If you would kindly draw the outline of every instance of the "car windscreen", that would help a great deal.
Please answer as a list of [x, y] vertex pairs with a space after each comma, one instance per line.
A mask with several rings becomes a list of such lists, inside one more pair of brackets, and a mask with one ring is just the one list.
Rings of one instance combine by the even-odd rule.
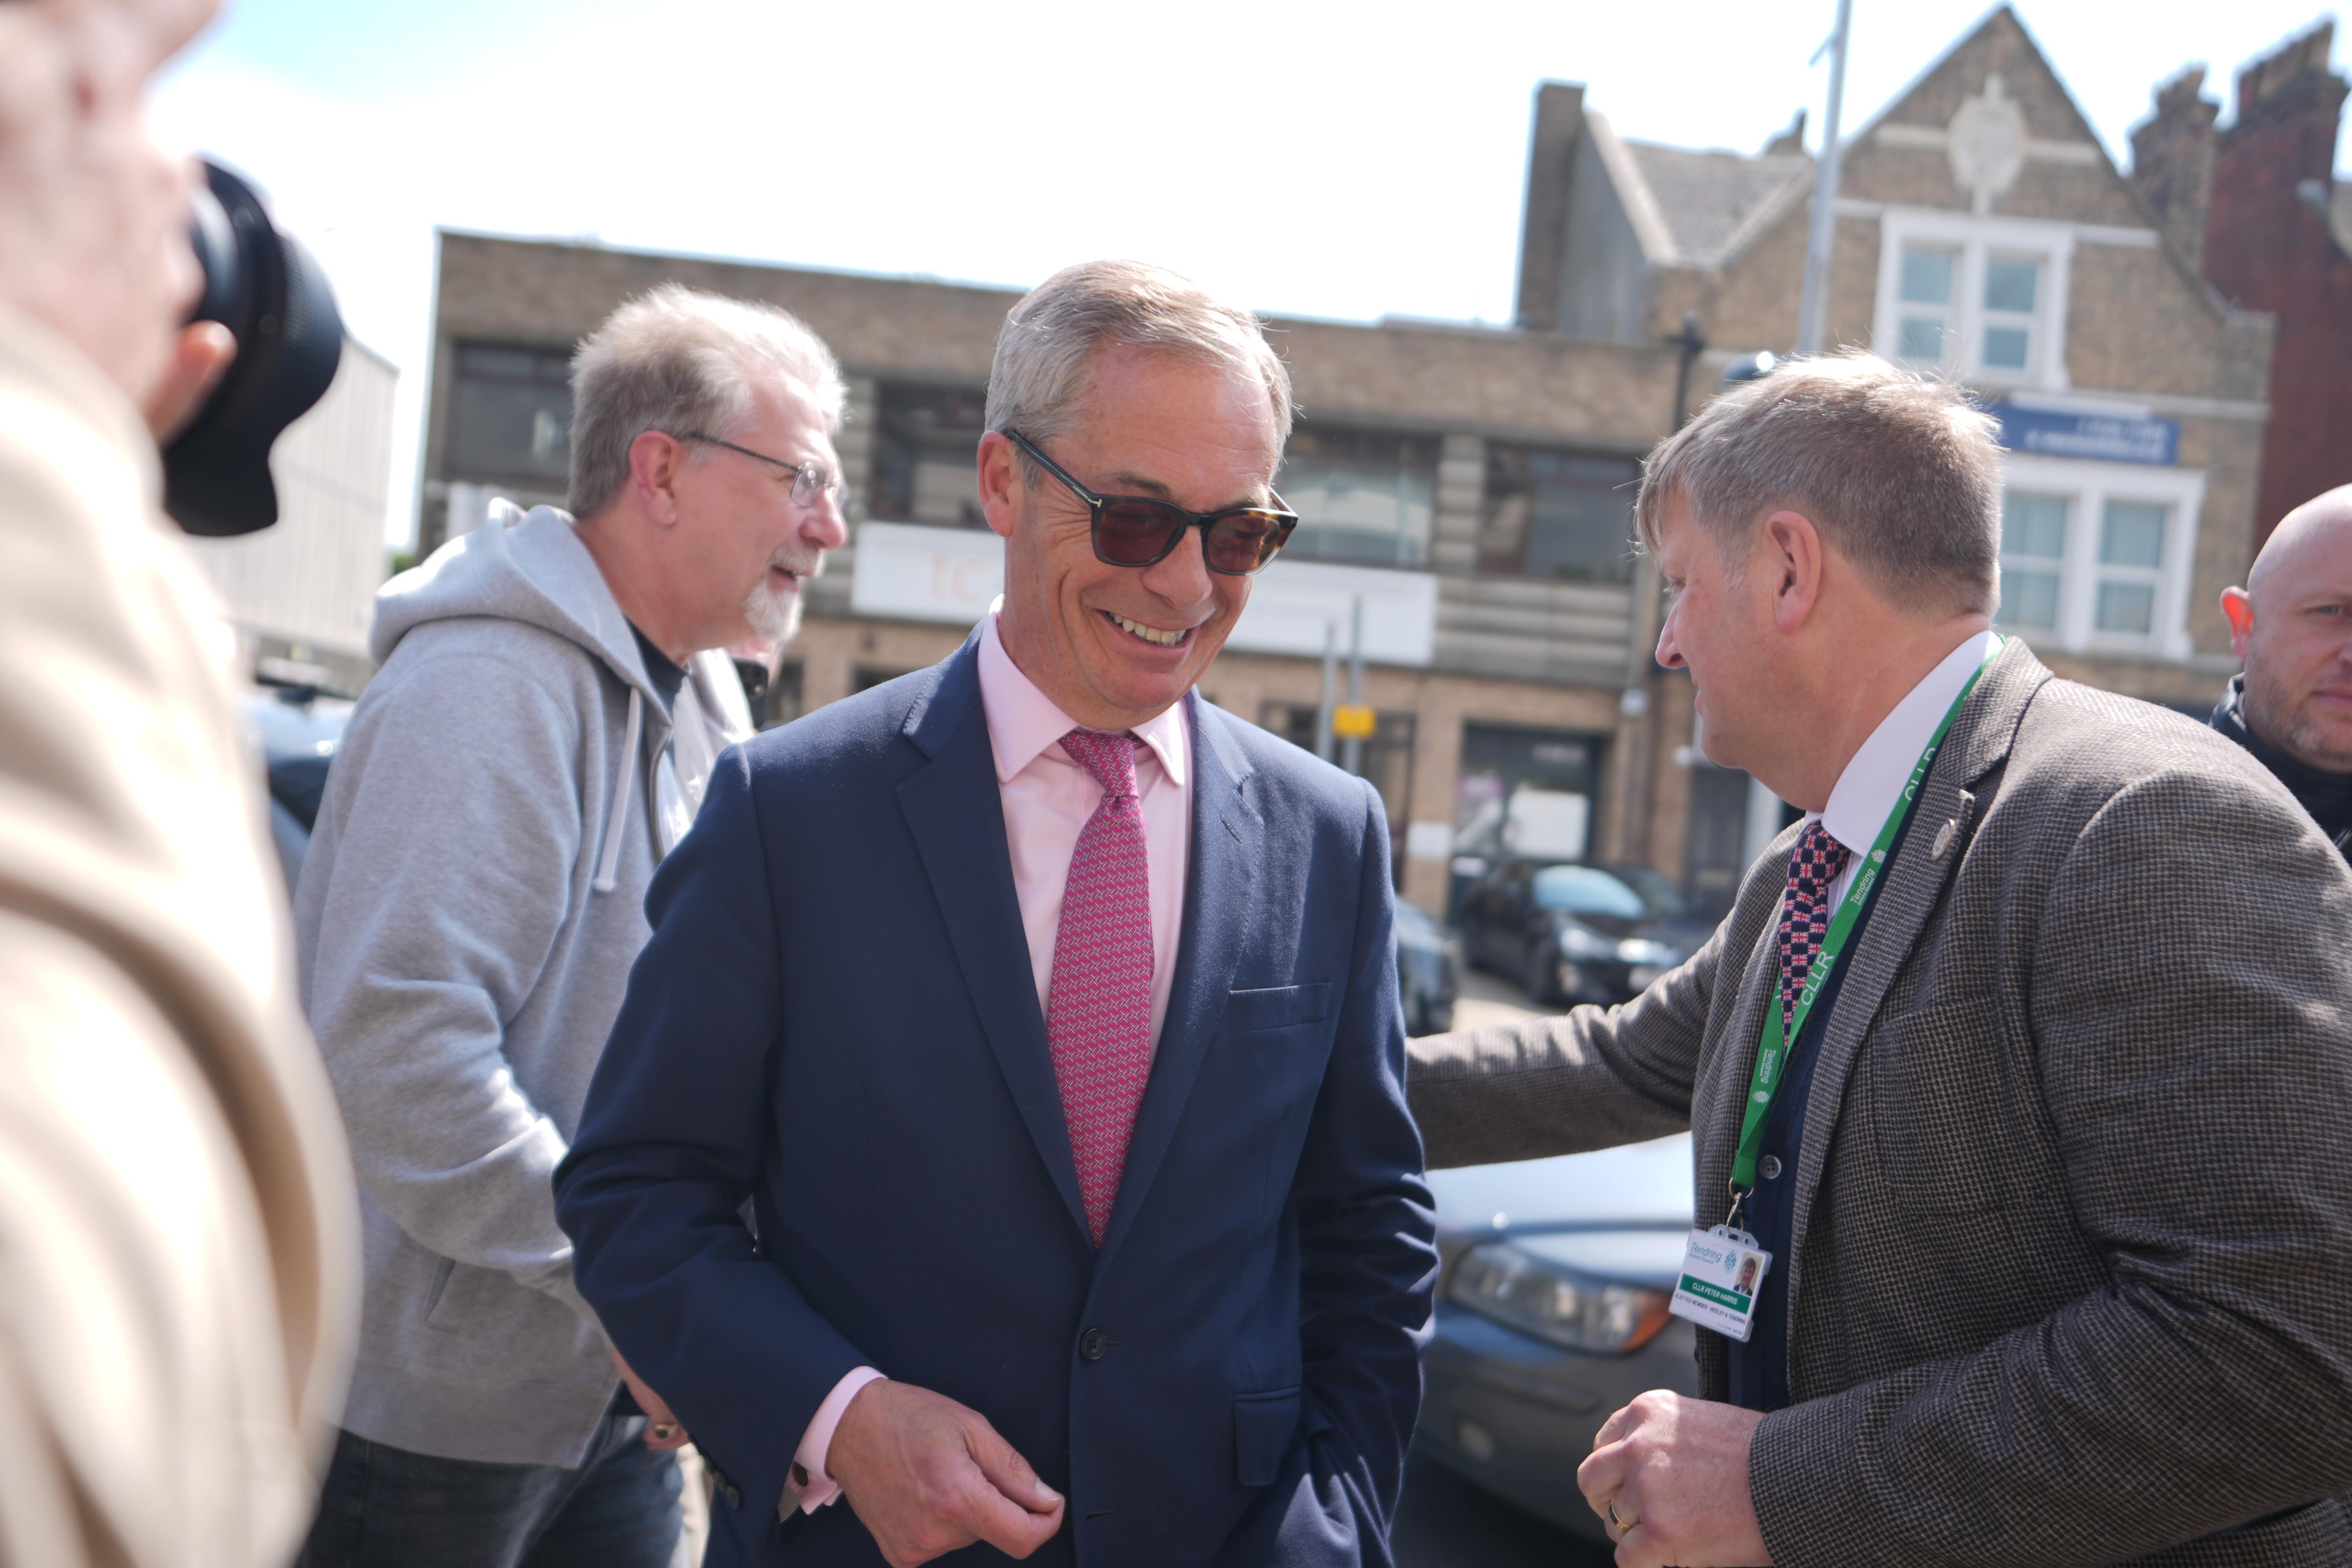
[[1613, 873], [1640, 894], [1650, 916], [1667, 919], [1688, 919], [1688, 906], [1671, 880], [1654, 869], [1641, 867], [1617, 868]]
[[1601, 916], [1638, 921], [1649, 912], [1641, 895], [1612, 873], [1595, 867], [1577, 865], [1558, 865], [1540, 869], [1532, 879], [1532, 897], [1539, 909], [1583, 916]]

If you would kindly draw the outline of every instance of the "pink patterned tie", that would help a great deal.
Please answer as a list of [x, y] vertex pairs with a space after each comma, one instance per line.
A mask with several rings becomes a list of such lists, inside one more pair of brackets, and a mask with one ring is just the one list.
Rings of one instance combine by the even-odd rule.
[[1145, 840], [1136, 779], [1136, 740], [1129, 734], [1072, 730], [1060, 742], [1066, 753], [1102, 784], [1104, 796], [1078, 837], [1068, 870], [1048, 991], [1047, 1033], [1083, 1202], [1094, 1243], [1104, 1240], [1150, 1060], [1150, 1016], [1153, 961]]
[[1797, 999], [1822, 945], [1833, 914], [1826, 896], [1848, 859], [1848, 849], [1832, 837], [1818, 818], [1806, 826], [1790, 855], [1787, 890], [1779, 931], [1780, 984], [1784, 1039], [1793, 1018]]

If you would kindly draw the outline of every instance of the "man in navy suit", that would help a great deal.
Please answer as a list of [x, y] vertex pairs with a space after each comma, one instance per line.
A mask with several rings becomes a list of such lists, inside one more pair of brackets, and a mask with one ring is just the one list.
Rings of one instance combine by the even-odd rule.
[[829, 707], [728, 753], [647, 900], [653, 926], [556, 1186], [581, 1289], [632, 1364], [688, 1426], [719, 1480], [711, 1562], [860, 1565], [1018, 1558], [1105, 1568], [1386, 1564], [1436, 1264], [1420, 1143], [1405, 1106], [1386, 816], [1371, 788], [1202, 701], [1193, 689], [1294, 521], [1271, 487], [1291, 417], [1289, 380], [1253, 318], [1155, 267], [1102, 262], [1063, 271], [1014, 307], [998, 343], [978, 465], [987, 521], [1005, 541], [1005, 595], [945, 663]]

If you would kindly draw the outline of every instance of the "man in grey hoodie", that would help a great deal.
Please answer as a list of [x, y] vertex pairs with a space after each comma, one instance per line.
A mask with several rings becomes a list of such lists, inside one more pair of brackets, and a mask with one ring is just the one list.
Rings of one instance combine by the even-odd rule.
[[641, 906], [656, 863], [689, 826], [719, 751], [751, 730], [740, 687], [720, 647], [754, 637], [782, 641], [797, 626], [799, 586], [845, 539], [834, 447], [844, 391], [832, 354], [786, 313], [668, 286], [621, 306], [573, 358], [572, 511], [497, 506], [488, 522], [385, 585], [372, 637], [380, 670], [355, 710], [329, 783], [295, 904], [302, 994], [347, 1121], [363, 1193], [367, 1272], [359, 1368], [306, 1565], [659, 1568], [681, 1552], [677, 1425], [648, 1392], [634, 1399], [595, 1317], [572, 1286], [572, 1247], [557, 1224], [550, 1187], [648, 927]]

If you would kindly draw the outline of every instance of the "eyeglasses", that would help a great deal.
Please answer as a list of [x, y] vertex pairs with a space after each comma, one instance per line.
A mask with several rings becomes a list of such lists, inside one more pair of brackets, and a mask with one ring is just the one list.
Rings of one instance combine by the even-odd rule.
[[1207, 513], [1194, 513], [1156, 498], [1098, 495], [1087, 489], [1024, 436], [1008, 428], [1003, 434], [1090, 507], [1092, 546], [1097, 559], [1106, 564], [1140, 568], [1155, 564], [1171, 555], [1189, 528], [1201, 528], [1204, 563], [1211, 571], [1228, 575], [1249, 575], [1263, 567], [1282, 549], [1298, 521], [1297, 515], [1281, 508], [1279, 495], [1275, 508], [1240, 507]]
[[720, 447], [791, 473], [794, 477], [790, 494], [793, 503], [804, 508], [814, 506], [821, 496], [840, 502], [845, 495], [845, 483], [839, 475], [829, 475], [824, 464], [814, 461], [789, 463], [702, 432], [686, 432], [676, 435], [675, 439], [705, 443]]

